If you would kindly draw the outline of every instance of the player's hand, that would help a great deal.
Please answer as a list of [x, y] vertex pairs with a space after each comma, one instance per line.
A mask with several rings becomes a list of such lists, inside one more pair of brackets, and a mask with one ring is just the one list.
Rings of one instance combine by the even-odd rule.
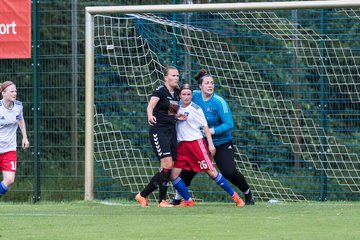
[[214, 157], [215, 153], [216, 153], [216, 149], [214, 145], [212, 144], [211, 144], [207, 147], [209, 147], [209, 151], [212, 157]]
[[188, 118], [187, 117], [185, 114], [176, 114], [176, 116], [175, 116], [177, 120], [184, 121]]
[[154, 125], [155, 125], [157, 121], [155, 116], [152, 116], [148, 118], [148, 121], [149, 125], [153, 126]]
[[29, 142], [27, 138], [23, 138], [22, 142], [22, 146], [23, 150], [27, 150], [25, 149], [29, 148]]

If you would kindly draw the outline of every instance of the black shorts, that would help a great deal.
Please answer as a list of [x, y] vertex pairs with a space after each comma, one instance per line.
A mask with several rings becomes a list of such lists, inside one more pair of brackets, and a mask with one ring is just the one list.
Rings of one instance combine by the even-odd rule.
[[149, 133], [150, 140], [155, 154], [159, 160], [160, 160], [165, 157], [171, 156], [174, 162], [176, 160], [177, 142], [176, 130], [175, 126], [166, 126], [164, 127], [154, 127], [150, 128]]

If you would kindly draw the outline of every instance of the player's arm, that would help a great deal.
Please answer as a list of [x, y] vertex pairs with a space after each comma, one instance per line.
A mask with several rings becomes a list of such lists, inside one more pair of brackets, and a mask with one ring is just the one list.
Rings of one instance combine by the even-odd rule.
[[231, 111], [227, 103], [224, 100], [223, 104], [218, 104], [217, 109], [218, 109], [218, 113], [222, 123], [218, 126], [214, 128], [210, 129], [210, 131], [212, 135], [216, 134], [220, 134], [226, 131], [230, 130], [234, 128], [234, 124]]
[[29, 143], [27, 135], [26, 127], [25, 122], [23, 117], [20, 121], [19, 119], [19, 127], [21, 131], [22, 135], [22, 148], [25, 150], [29, 147]]
[[153, 111], [155, 107], [159, 101], [160, 98], [153, 96], [150, 99], [150, 100], [147, 107], [147, 112], [148, 122], [151, 126], [155, 125], [157, 120], [155, 116], [153, 116]]
[[204, 133], [208, 143], [208, 147], [212, 157], [213, 156], [214, 156], [216, 152], [216, 149], [213, 143], [212, 138], [209, 127], [207, 126], [203, 126]]

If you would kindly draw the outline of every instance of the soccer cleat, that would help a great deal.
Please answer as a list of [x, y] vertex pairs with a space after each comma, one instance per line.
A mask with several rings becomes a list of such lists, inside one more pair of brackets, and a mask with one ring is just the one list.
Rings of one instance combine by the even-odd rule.
[[158, 205], [158, 207], [173, 207], [175, 206], [171, 204], [166, 200], [162, 200]]
[[181, 201], [181, 203], [175, 207], [192, 207], [196, 204], [195, 203], [192, 199], [188, 200]]
[[172, 205], [174, 205], [175, 206], [180, 204], [181, 203], [181, 199], [173, 199], [172, 201]]
[[149, 207], [148, 203], [148, 199], [141, 196], [139, 192], [138, 194], [137, 194], [135, 199], [140, 203], [141, 207]]
[[247, 194], [245, 194], [245, 204], [248, 205], [253, 205], [255, 204], [255, 200], [254, 199], [251, 191]]
[[233, 196], [232, 197], [233, 201], [235, 202], [236, 206], [241, 207], [245, 206], [245, 202], [240, 198], [236, 192], [235, 192]]

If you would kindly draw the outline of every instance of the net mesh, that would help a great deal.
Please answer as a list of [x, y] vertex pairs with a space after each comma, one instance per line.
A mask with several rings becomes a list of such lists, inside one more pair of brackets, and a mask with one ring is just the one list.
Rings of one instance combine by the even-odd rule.
[[[175, 65], [181, 71], [183, 81], [195, 83], [192, 77], [200, 68], [205, 68], [213, 75], [217, 85], [215, 90], [228, 101], [233, 112], [236, 127], [234, 131], [234, 143], [237, 147], [236, 156], [237, 166], [247, 179], [257, 198], [296, 201], [316, 198], [329, 192], [344, 193], [351, 197], [360, 191], [360, 168], [358, 152], [359, 145], [352, 140], [358, 131], [360, 81], [359, 76], [359, 44], [343, 39], [351, 33], [351, 28], [359, 30], [359, 10], [326, 10], [309, 12], [291, 11], [276, 12], [268, 11], [224, 12], [220, 13], [144, 14], [131, 14], [118, 17], [95, 15], [95, 81], [96, 86], [95, 105], [96, 110], [95, 147], [95, 160], [102, 164], [102, 169], [111, 173], [111, 179], [120, 179], [122, 188], [119, 192], [135, 193], [142, 189], [160, 165], [152, 154], [147, 136], [146, 115], [145, 107], [154, 88], [162, 84], [162, 69], [167, 65]], [[205, 178], [198, 177], [191, 188], [196, 199], [213, 194], [216, 200], [222, 193]], [[358, 39], [356, 33], [352, 39]]]

